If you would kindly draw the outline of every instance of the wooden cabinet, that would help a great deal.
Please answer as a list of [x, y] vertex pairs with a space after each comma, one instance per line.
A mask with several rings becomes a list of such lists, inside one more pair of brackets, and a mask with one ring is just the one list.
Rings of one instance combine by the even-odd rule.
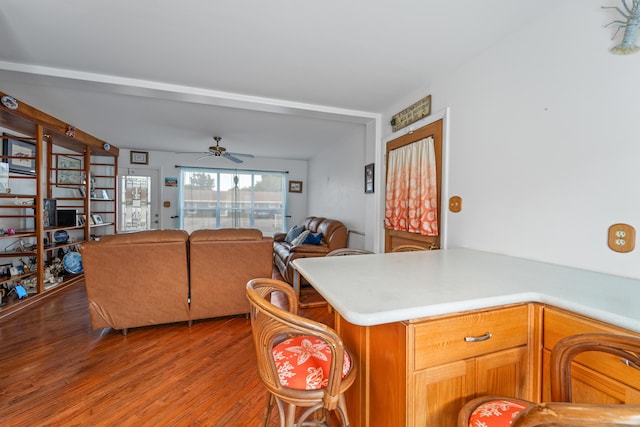
[[347, 398], [353, 425], [386, 426], [436, 426], [455, 425], [458, 412], [465, 402], [479, 395], [496, 394], [531, 399], [538, 385], [533, 374], [535, 363], [531, 363], [530, 344], [533, 340], [532, 314], [535, 308], [530, 304], [418, 320], [366, 327], [353, 326], [338, 316], [336, 326], [348, 347], [353, 349], [360, 364], [360, 378]]
[[[588, 352], [576, 358], [572, 366], [572, 396], [574, 402], [612, 404], [629, 403], [640, 404], [640, 367], [630, 366], [618, 357], [592, 352]], [[640, 335], [635, 333], [565, 311], [550, 307], [545, 307], [544, 312], [543, 386], [542, 401], [550, 401], [549, 383], [550, 373], [549, 363], [551, 350], [556, 343], [564, 337], [576, 334], [590, 332], [598, 332], [631, 335]]]

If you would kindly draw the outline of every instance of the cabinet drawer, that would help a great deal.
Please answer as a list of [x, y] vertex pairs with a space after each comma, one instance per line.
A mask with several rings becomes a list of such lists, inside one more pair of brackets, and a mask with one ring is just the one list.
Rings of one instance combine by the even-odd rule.
[[[414, 369], [418, 370], [489, 353], [526, 344], [528, 340], [528, 309], [526, 305], [514, 307], [462, 314], [446, 318], [414, 324], [410, 326], [410, 331], [414, 344]], [[483, 341], [469, 342], [464, 338], [483, 337], [491, 333], [491, 337]]]
[[[572, 335], [591, 332], [630, 335], [639, 335], [629, 331], [611, 326], [600, 322], [556, 309], [545, 307], [544, 312], [544, 348], [549, 352], [561, 339]], [[587, 352], [574, 359], [579, 363], [631, 387], [640, 389], [640, 369], [627, 365], [616, 356], [593, 352]]]

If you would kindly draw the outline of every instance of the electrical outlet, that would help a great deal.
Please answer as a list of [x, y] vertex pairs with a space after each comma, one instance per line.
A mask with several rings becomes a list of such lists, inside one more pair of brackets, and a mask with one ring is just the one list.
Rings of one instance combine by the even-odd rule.
[[614, 251], [623, 253], [630, 252], [635, 248], [635, 230], [631, 225], [619, 223], [609, 227], [608, 236], [608, 246]]

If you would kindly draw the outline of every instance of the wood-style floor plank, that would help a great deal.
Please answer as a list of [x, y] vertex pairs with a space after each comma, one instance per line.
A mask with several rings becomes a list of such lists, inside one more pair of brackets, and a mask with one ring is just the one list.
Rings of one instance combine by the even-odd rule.
[[[197, 321], [190, 327], [185, 323], [131, 329], [127, 336], [109, 329], [91, 330], [84, 283], [80, 282], [58, 292], [27, 308], [0, 320], [0, 426], [259, 426], [262, 422], [267, 393], [258, 376], [249, 320], [242, 316]], [[305, 309], [301, 314], [332, 326], [333, 318], [326, 308]], [[270, 426], [279, 426], [278, 412], [274, 410]]]

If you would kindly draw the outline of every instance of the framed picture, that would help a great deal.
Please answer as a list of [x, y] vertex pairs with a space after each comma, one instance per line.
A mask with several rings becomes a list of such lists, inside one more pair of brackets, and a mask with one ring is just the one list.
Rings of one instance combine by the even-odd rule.
[[101, 216], [97, 214], [92, 214], [91, 217], [94, 223], [97, 224], [103, 224], [103, 220]]
[[83, 176], [82, 163], [80, 159], [62, 155], [57, 155], [57, 185], [74, 184], [82, 184]]
[[57, 226], [56, 214], [57, 212], [57, 203], [56, 199], [45, 198], [43, 201], [43, 225], [45, 228], [49, 227], [53, 227]]
[[177, 187], [178, 183], [178, 179], [175, 177], [165, 177], [165, 186], [172, 187]]
[[108, 191], [106, 190], [102, 190], [102, 199], [106, 200], [110, 200], [109, 197]]
[[78, 225], [84, 226], [86, 223], [86, 215], [82, 214], [79, 214], [78, 217]]
[[365, 174], [364, 173], [365, 180], [364, 178], [365, 185], [364, 192], [367, 193], [374, 193], [374, 163], [370, 163], [372, 164], [365, 165], [365, 170], [364, 168]]
[[289, 186], [288, 191], [294, 193], [302, 193], [302, 188], [303, 184], [302, 181], [289, 181]]
[[3, 158], [3, 162], [8, 163], [10, 173], [11, 172], [30, 175], [36, 175], [36, 145], [32, 142], [7, 138], [6, 135], [3, 139], [3, 155], [10, 157], [8, 158]]
[[130, 163], [133, 164], [142, 164], [147, 165], [148, 163], [148, 152], [136, 151], [130, 151]]
[[9, 188], [9, 167], [8, 163], [2, 162], [0, 162], [0, 193], [6, 193]]

